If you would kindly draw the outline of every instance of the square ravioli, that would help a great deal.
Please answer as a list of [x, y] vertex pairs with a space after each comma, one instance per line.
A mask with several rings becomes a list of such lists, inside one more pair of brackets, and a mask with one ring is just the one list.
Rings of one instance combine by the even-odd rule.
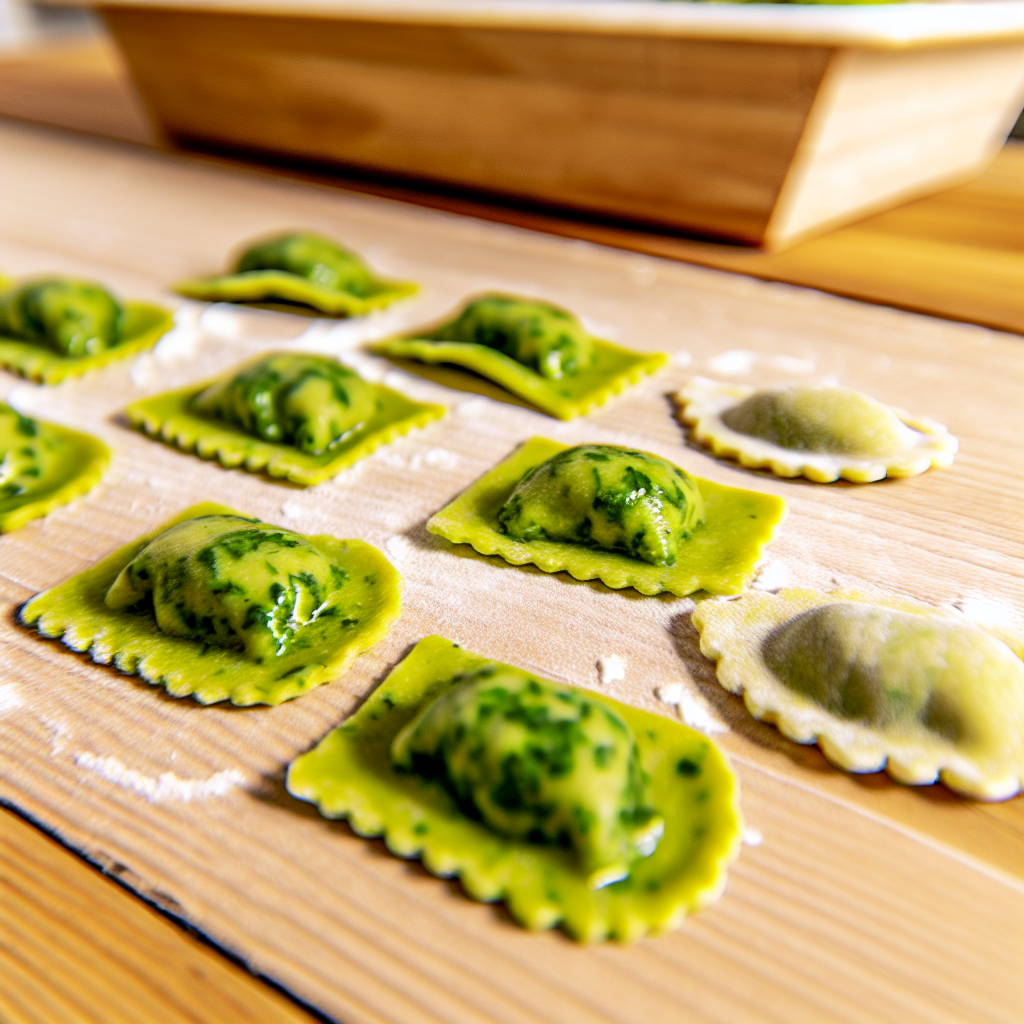
[[0, 532], [12, 531], [87, 493], [99, 483], [110, 461], [110, 449], [96, 438], [67, 428], [25, 417], [4, 403], [0, 404]]
[[278, 704], [344, 675], [356, 656], [382, 640], [401, 611], [401, 577], [379, 550], [360, 540], [340, 540], [331, 536], [302, 536], [210, 502], [192, 507], [83, 572], [27, 601], [19, 613], [20, 622], [68, 647], [167, 690], [173, 697], [192, 695], [203, 705], [229, 699], [235, 705]]
[[[255, 359], [212, 380], [134, 402], [124, 411], [131, 424], [154, 438], [206, 459], [214, 459], [227, 468], [239, 467], [310, 487], [333, 477], [386, 444], [445, 415], [446, 407], [416, 402], [384, 386], [368, 383], [330, 358], [289, 353], [272, 353]], [[332, 411], [331, 402], [337, 405], [336, 419]]]
[[[717, 747], [708, 738], [675, 721], [623, 705], [603, 695], [536, 679], [518, 669], [475, 655], [441, 636], [422, 639], [349, 719], [289, 766], [287, 785], [293, 795], [316, 804], [327, 818], [345, 818], [360, 836], [382, 836], [390, 851], [405, 858], [418, 857], [435, 876], [457, 876], [470, 897], [484, 901], [504, 900], [515, 920], [531, 930], [560, 925], [577, 941], [594, 942], [610, 937], [627, 941], [678, 927], [685, 915], [711, 903], [724, 889], [727, 869], [738, 853], [742, 827], [737, 780]], [[494, 830], [435, 777], [394, 768], [393, 743], [424, 712], [468, 676], [489, 674], [555, 687], [554, 704], [569, 695], [593, 717], [603, 710], [632, 732], [652, 811], [664, 825], [653, 850], [647, 847], [625, 877], [595, 887], [572, 850], [563, 843], [509, 837]], [[607, 755], [608, 747], [602, 742], [593, 751]]]
[[511, 565], [533, 564], [547, 573], [566, 571], [578, 580], [599, 579], [611, 589], [631, 587], [648, 596], [666, 592], [683, 597], [701, 589], [717, 594], [739, 594], [754, 575], [764, 548], [785, 516], [785, 503], [777, 497], [692, 477], [703, 506], [703, 520], [681, 539], [675, 564], [653, 564], [617, 550], [607, 550], [569, 541], [540, 539], [516, 540], [503, 531], [498, 519], [520, 482], [552, 457], [569, 450], [569, 446], [540, 437], [531, 438], [428, 521], [428, 530], [454, 543], [467, 543], [483, 555], [498, 555]]
[[392, 358], [460, 367], [486, 379], [556, 418], [568, 420], [588, 413], [664, 366], [669, 358], [662, 353], [639, 353], [589, 335], [574, 315], [547, 303], [501, 295], [484, 295], [468, 302], [458, 316], [442, 325], [409, 336], [389, 338], [372, 344], [369, 351]]
[[387, 281], [374, 276], [357, 255], [325, 237], [310, 232], [292, 232], [266, 239], [249, 247], [241, 254], [228, 274], [180, 281], [174, 290], [189, 298], [214, 302], [229, 302], [293, 312], [303, 312], [333, 317], [357, 317], [387, 306], [418, 291], [418, 286], [409, 282]]
[[[154, 304], [132, 301], [120, 303], [98, 286], [85, 282], [57, 279], [28, 283], [16, 288], [12, 281], [0, 277], [0, 366], [31, 380], [45, 384], [56, 384], [70, 377], [81, 375], [150, 348], [173, 327], [173, 315], [167, 310]], [[99, 298], [109, 307], [90, 317], [89, 301]], [[83, 332], [82, 325], [95, 328], [97, 319], [105, 337], [97, 339], [91, 330]]]

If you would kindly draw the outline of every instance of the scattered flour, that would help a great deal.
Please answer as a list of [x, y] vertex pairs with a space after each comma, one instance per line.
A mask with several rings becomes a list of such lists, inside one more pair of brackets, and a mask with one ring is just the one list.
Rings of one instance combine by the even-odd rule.
[[730, 731], [729, 727], [712, 716], [702, 702], [686, 692], [684, 685], [680, 683], [673, 683], [659, 688], [656, 693], [659, 699], [668, 705], [677, 707], [680, 715], [686, 725], [708, 735], [724, 734]]
[[423, 452], [418, 452], [408, 456], [404, 456], [397, 452], [382, 449], [374, 456], [377, 461], [391, 467], [404, 470], [417, 471], [425, 469], [455, 469], [459, 463], [459, 458], [457, 454], [447, 449], [439, 447], [435, 447]]
[[692, 362], [692, 356], [690, 352], [683, 350], [681, 350], [674, 353], [672, 357], [672, 361], [674, 365], [681, 367], [689, 366]]
[[155, 362], [163, 365], [186, 362], [194, 359], [198, 353], [202, 334], [200, 324], [208, 311], [201, 312], [201, 307], [187, 304], [175, 311], [173, 328], [159, 339], [152, 351]]
[[480, 396], [461, 401], [454, 408], [455, 414], [462, 417], [470, 418], [474, 418], [486, 415], [492, 404], [490, 400], [484, 397]]
[[295, 502], [289, 500], [284, 502], [280, 507], [281, 514], [287, 518], [292, 519], [300, 518], [305, 514], [306, 510], [303, 506]]
[[14, 710], [22, 706], [24, 701], [18, 687], [13, 683], [8, 683], [4, 684], [0, 684], [0, 715]]
[[597, 659], [596, 664], [600, 681], [604, 686], [625, 679], [625, 663], [618, 655], [608, 655]]
[[164, 772], [157, 779], [129, 768], [116, 758], [110, 756], [104, 757], [85, 751], [76, 755], [74, 759], [76, 765], [89, 771], [108, 781], [124, 788], [150, 802], [188, 802], [205, 799], [212, 796], [222, 796], [243, 782], [242, 773], [234, 769], [223, 770], [205, 779], [182, 779], [172, 772]]
[[785, 355], [772, 356], [770, 360], [771, 365], [787, 374], [809, 374], [814, 372], [816, 365], [813, 360]]
[[198, 317], [198, 326], [203, 332], [220, 340], [231, 341], [240, 339], [244, 333], [244, 326], [243, 317], [239, 315], [239, 311], [230, 304], [226, 303], [215, 303], [202, 310]]
[[771, 561], [764, 564], [759, 570], [756, 579], [751, 583], [752, 588], [764, 591], [774, 592], [788, 585], [790, 581], [789, 573], [781, 563], [776, 561]]
[[385, 544], [385, 549], [391, 561], [400, 564], [410, 559], [415, 554], [415, 546], [408, 538], [400, 534], [396, 534], [388, 538]]
[[1014, 614], [1011, 608], [987, 597], [967, 596], [953, 601], [952, 606], [972, 621], [980, 625], [1001, 628], [1012, 628], [1014, 624]]
[[757, 829], [749, 826], [744, 829], [742, 836], [742, 841], [744, 845], [752, 847], [760, 846], [764, 840], [763, 834]]
[[708, 365], [715, 373], [732, 376], [750, 374], [757, 355], [749, 350], [733, 349], [720, 354], [710, 359]]

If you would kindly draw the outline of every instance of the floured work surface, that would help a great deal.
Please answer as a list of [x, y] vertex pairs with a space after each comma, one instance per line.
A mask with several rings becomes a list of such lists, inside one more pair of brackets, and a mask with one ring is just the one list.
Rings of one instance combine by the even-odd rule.
[[[1022, 629], [1022, 350], [1017, 338], [808, 292], [204, 164], [21, 128], [0, 128], [0, 268], [20, 276], [49, 270], [99, 277], [121, 294], [167, 301], [162, 284], [217, 267], [225, 251], [259, 233], [294, 227], [321, 230], [357, 250], [382, 274], [421, 282], [421, 296], [359, 322], [327, 323], [276, 313], [182, 304], [178, 329], [151, 354], [53, 389], [0, 377], [18, 409], [95, 433], [116, 451], [108, 477], [90, 496], [0, 539], [3, 680], [0, 684], [0, 794], [98, 861], [123, 866], [123, 874], [228, 949], [329, 1015], [345, 1022], [632, 1021], [1014, 1021], [1024, 996], [1019, 966], [1024, 947], [1024, 800], [985, 806], [956, 798], [939, 786], [915, 791], [878, 776], [853, 779], [749, 717], [700, 657], [688, 599], [647, 598], [478, 556], [427, 535], [425, 520], [529, 436], [616, 443], [652, 450], [702, 477], [784, 496], [791, 509], [757, 585], [884, 589]], [[718, 738], [740, 771], [749, 838], [722, 899], [674, 934], [628, 946], [575, 947], [561, 933], [527, 934], [499, 908], [482, 905], [287, 796], [283, 768], [351, 711], [417, 639], [433, 632], [456, 638], [472, 650], [669, 715], [654, 689], [680, 682], [685, 713], [729, 726]], [[212, 498], [302, 532], [364, 538], [387, 552], [405, 577], [404, 611], [390, 637], [343, 679], [277, 708], [236, 709], [177, 699], [15, 627], [12, 612], [30, 594], [63, 580], [190, 504]], [[449, 417], [387, 446], [333, 482], [303, 491], [187, 456], [130, 430], [116, 414], [129, 401], [217, 373], [263, 350], [287, 348], [333, 352], [413, 398], [451, 405]], [[690, 373], [756, 384], [825, 377], [943, 421], [962, 441], [954, 468], [870, 486], [782, 481], [722, 464], [686, 441], [665, 397]], [[450, 388], [350, 350], [360, 342], [428, 323], [484, 288], [538, 296], [574, 310], [595, 333], [640, 350], [677, 352], [673, 365], [590, 417], [562, 424], [517, 404]], [[625, 678], [601, 684], [596, 662], [620, 657]]]

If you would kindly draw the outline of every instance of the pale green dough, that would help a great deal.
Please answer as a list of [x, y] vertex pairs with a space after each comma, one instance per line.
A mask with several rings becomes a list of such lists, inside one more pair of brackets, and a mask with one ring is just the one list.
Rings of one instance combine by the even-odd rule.
[[363, 298], [373, 294], [377, 283], [357, 256], [327, 238], [311, 233], [294, 233], [276, 237], [250, 247], [240, 258], [235, 269], [236, 274], [253, 272], [278, 270], [294, 274], [322, 287], [335, 291], [341, 291]]
[[119, 574], [105, 596], [106, 607], [117, 611], [133, 606], [150, 594], [158, 627], [166, 634], [229, 647], [243, 647], [247, 656], [258, 663], [292, 653], [302, 646], [301, 630], [327, 610], [326, 599], [343, 585], [348, 574], [330, 561], [301, 536], [290, 531], [226, 514], [194, 518], [171, 528], [149, 542]]
[[783, 624], [764, 641], [764, 661], [784, 685], [813, 699], [832, 714], [896, 732], [918, 725], [957, 745], [978, 750], [997, 749], [1007, 742], [1005, 709], [1024, 703], [1024, 665], [1004, 643], [972, 626], [945, 619], [915, 615], [857, 602], [839, 602], [808, 610]]
[[704, 504], [694, 479], [679, 467], [649, 453], [616, 446], [592, 444], [576, 446], [556, 454], [525, 474], [496, 515], [501, 532], [518, 541], [565, 541], [603, 550], [620, 552], [653, 565], [670, 566], [676, 562], [680, 542], [689, 539], [694, 528], [704, 520]]
[[710, 448], [715, 456], [734, 459], [747, 469], [765, 468], [783, 478], [802, 476], [819, 483], [829, 483], [841, 478], [858, 483], [869, 483], [889, 477], [907, 477], [952, 464], [959, 443], [941, 423], [887, 406], [865, 394], [847, 388], [822, 384], [798, 384], [758, 390], [694, 377], [673, 397], [680, 420], [692, 427], [694, 439]]
[[198, 414], [217, 418], [240, 427], [247, 433], [268, 442], [291, 444], [308, 455], [321, 455], [365, 425], [376, 410], [376, 389], [333, 359], [310, 355], [278, 354], [244, 367], [234, 375], [214, 382], [193, 398], [190, 407]]
[[664, 829], [664, 820], [645, 804], [645, 783], [632, 730], [613, 709], [589, 699], [580, 690], [537, 679], [519, 669], [490, 665], [455, 680], [455, 684], [423, 709], [396, 737], [390, 749], [394, 767], [439, 780], [455, 798], [494, 831], [514, 839], [551, 843], [574, 850], [591, 888], [599, 888], [628, 876], [632, 862], [653, 852]]
[[1020, 791], [1024, 773], [1024, 664], [1009, 638], [928, 607], [895, 597], [872, 602], [856, 592], [819, 593], [794, 588], [774, 594], [749, 592], [733, 602], [701, 601], [693, 615], [704, 655], [717, 661], [717, 678], [728, 691], [740, 694], [754, 717], [774, 723], [785, 736], [803, 743], [817, 742], [830, 760], [848, 771], [863, 772], [885, 770], [899, 782], [928, 785], [939, 779], [957, 792], [984, 799], [1006, 799]]
[[846, 455], [864, 458], [883, 455], [904, 442], [908, 430], [891, 409], [867, 395], [846, 388], [794, 386], [755, 393], [723, 414], [721, 419], [731, 430], [773, 443], [785, 449]]

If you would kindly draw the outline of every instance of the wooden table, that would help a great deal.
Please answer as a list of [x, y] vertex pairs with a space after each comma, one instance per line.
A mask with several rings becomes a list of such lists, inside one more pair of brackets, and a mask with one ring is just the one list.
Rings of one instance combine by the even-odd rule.
[[[163, 354], [53, 391], [2, 378], [18, 407], [103, 435], [117, 453], [109, 478], [94, 495], [0, 540], [1, 655], [0, 796], [106, 871], [105, 878], [12, 811], [0, 815], [0, 1019], [15, 1021], [267, 1021], [312, 1019], [302, 1007], [222, 956], [216, 945], [339, 1021], [1015, 1021], [1024, 1002], [1024, 800], [984, 806], [957, 799], [940, 787], [912, 791], [880, 777], [851, 778], [749, 718], [697, 653], [684, 602], [648, 600], [511, 567], [429, 542], [421, 523], [519, 440], [535, 433], [642, 445], [706, 476], [784, 495], [792, 514], [770, 557], [771, 583], [878, 587], [1004, 619], [1022, 631], [1022, 350], [1012, 336], [647, 257], [555, 239], [250, 171], [10, 125], [0, 128], [0, 269], [21, 273], [51, 270], [99, 276], [123, 293], [167, 300], [165, 282], [214, 267], [237, 240], [290, 223], [319, 227], [347, 240], [383, 270], [424, 282], [424, 296], [380, 318], [295, 342], [330, 349], [429, 319], [484, 285], [536, 292], [563, 302], [629, 345], [687, 353], [663, 376], [582, 422], [563, 426], [529, 411], [393, 371], [388, 383], [454, 405], [449, 419], [382, 452], [352, 476], [304, 493], [193, 460], [125, 430], [115, 415], [129, 398], [226, 368], [249, 354], [296, 340], [309, 323], [288, 316], [217, 312], [186, 328]], [[623, 654], [629, 670], [614, 695], [661, 712], [654, 687], [680, 680], [731, 730], [722, 740], [742, 778], [745, 816], [764, 842], [745, 848], [722, 900], [672, 935], [625, 948], [578, 949], [558, 935], [526, 935], [502, 916], [289, 799], [280, 782], [283, 765], [346, 714], [417, 637], [440, 630], [476, 649], [585, 686], [597, 686], [595, 658]], [[18, 630], [9, 612], [33, 592], [61, 580], [191, 502], [211, 495], [297, 529], [362, 536], [386, 550], [406, 577], [406, 610], [394, 634], [344, 679], [277, 710], [236, 711], [175, 701]], [[963, 441], [953, 470], [866, 488], [786, 483], [732, 468], [687, 445], [662, 396], [691, 371], [713, 374], [739, 349], [758, 380], [783, 379], [798, 364], [947, 422]], [[146, 784], [166, 772], [199, 781], [228, 769], [243, 780], [221, 798], [191, 803], [145, 800]], [[198, 928], [215, 946], [169, 922], [165, 912]], [[404, 481], [411, 492], [396, 506], [393, 488]]]

